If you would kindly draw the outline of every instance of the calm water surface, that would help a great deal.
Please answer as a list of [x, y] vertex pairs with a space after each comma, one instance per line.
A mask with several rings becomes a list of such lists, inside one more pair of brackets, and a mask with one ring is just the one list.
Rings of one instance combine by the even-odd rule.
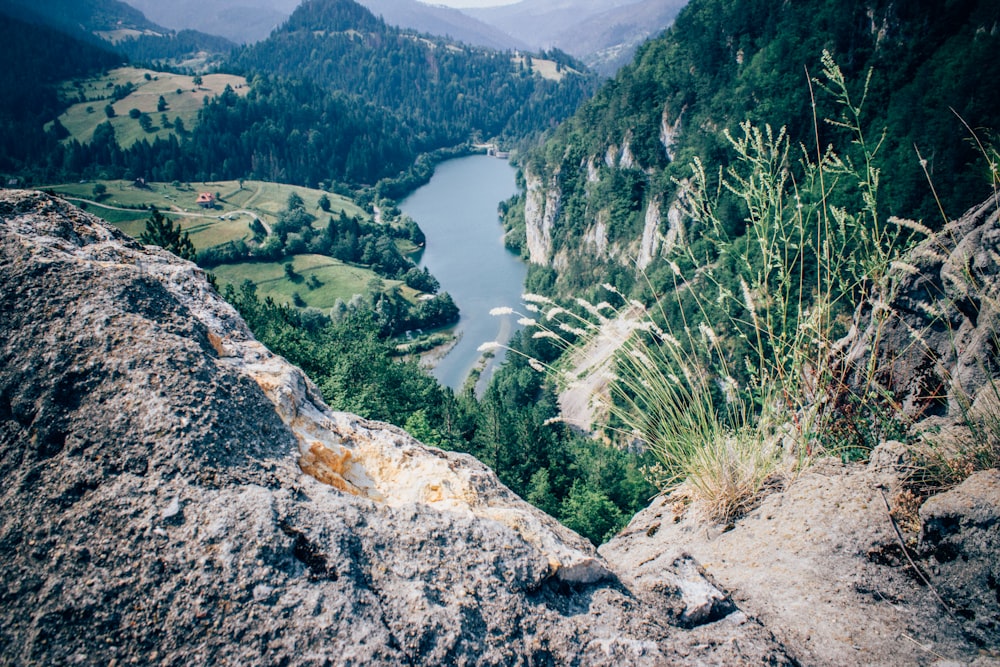
[[[430, 182], [399, 203], [400, 209], [416, 221], [426, 234], [427, 244], [420, 261], [439, 280], [442, 290], [451, 294], [461, 311], [461, 318], [455, 329], [460, 341], [438, 364], [432, 373], [444, 385], [459, 390], [481, 355], [476, 349], [484, 342], [495, 340], [507, 342], [517, 326], [515, 316], [494, 317], [489, 315], [490, 309], [500, 306], [518, 307], [528, 268], [517, 255], [506, 250], [502, 241], [503, 230], [497, 212], [498, 203], [509, 198], [516, 192], [515, 171], [505, 160], [478, 155], [449, 160], [438, 165]], [[503, 357], [499, 349], [498, 354], [482, 375], [487, 380]]]

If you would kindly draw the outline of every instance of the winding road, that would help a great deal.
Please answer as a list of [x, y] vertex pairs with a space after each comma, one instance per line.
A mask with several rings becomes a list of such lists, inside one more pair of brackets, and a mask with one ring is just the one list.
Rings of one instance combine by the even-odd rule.
[[[134, 208], [120, 207], [102, 203], [97, 201], [78, 197], [61, 195], [68, 201], [84, 202], [89, 206], [94, 206], [109, 210], [128, 212], [134, 212], [144, 210]], [[205, 219], [222, 220], [221, 215], [217, 214], [210, 214], [196, 213], [185, 211], [174, 205], [168, 210], [162, 212], [181, 217], [200, 218]], [[272, 230], [269, 224], [256, 213], [250, 210], [244, 209], [240, 209], [222, 214], [227, 216], [238, 215], [246, 215], [258, 221], [263, 227], [268, 235], [272, 234]]]

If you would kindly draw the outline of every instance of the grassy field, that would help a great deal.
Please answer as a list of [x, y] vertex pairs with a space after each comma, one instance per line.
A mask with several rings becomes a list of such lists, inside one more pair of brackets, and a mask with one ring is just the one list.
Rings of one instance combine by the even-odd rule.
[[[269, 296], [278, 303], [293, 304], [293, 295], [297, 293], [308, 306], [328, 310], [335, 305], [338, 298], [348, 302], [353, 295], [365, 293], [369, 282], [380, 277], [366, 268], [349, 265], [325, 256], [308, 254], [277, 262], [250, 262], [222, 265], [211, 270], [221, 285], [230, 284], [238, 287], [245, 280], [250, 280], [257, 285], [258, 295], [262, 299]], [[382, 279], [387, 290], [399, 286], [404, 296], [413, 299], [412, 291], [399, 282]], [[294, 280], [287, 277], [285, 266], [290, 261], [297, 276]]]
[[[307, 209], [317, 217], [318, 228], [328, 215], [337, 215], [342, 212], [370, 222], [371, 216], [349, 199], [339, 195], [298, 186], [256, 181], [224, 181], [201, 183], [150, 183], [143, 189], [130, 182], [116, 180], [55, 185], [44, 188], [77, 204], [85, 203], [88, 211], [106, 220], [131, 236], [138, 237], [144, 230], [151, 205], [182, 225], [198, 250], [234, 240], [252, 238], [250, 224], [255, 216], [269, 227], [274, 224], [293, 191], [301, 197]], [[307, 254], [277, 262], [250, 262], [222, 265], [211, 269], [221, 285], [230, 284], [238, 286], [247, 278], [256, 284], [260, 298], [269, 296], [279, 303], [293, 304], [293, 295], [297, 293], [308, 306], [329, 310], [339, 298], [348, 302], [353, 295], [365, 293], [369, 282], [380, 277], [372, 271], [320, 255]], [[385, 289], [399, 289], [401, 294], [413, 303], [418, 293], [400, 282], [382, 279]], [[215, 209], [202, 209], [194, 202], [200, 192], [211, 192], [217, 196]], [[330, 202], [330, 214], [320, 210], [318, 201], [325, 194]], [[297, 277], [289, 280], [284, 267], [290, 260]], [[99, 184], [107, 190], [95, 204], [94, 188]], [[407, 241], [400, 243], [408, 249], [416, 249]]]
[[[147, 207], [154, 206], [179, 223], [188, 232], [195, 247], [199, 250], [230, 241], [251, 238], [250, 224], [255, 216], [268, 226], [275, 224], [279, 212], [286, 204], [289, 194], [295, 191], [320, 221], [326, 214], [319, 210], [318, 200], [325, 193], [330, 201], [332, 215], [344, 210], [348, 215], [366, 219], [371, 218], [352, 201], [342, 196], [297, 186], [255, 181], [234, 181], [183, 184], [149, 183], [146, 188], [135, 187], [131, 182], [116, 180], [56, 185], [47, 188], [75, 203], [95, 201], [94, 188], [98, 183], [106, 187], [106, 194], [96, 203], [87, 203], [88, 211], [106, 220], [128, 234], [136, 237], [143, 232], [149, 214]], [[202, 209], [194, 202], [200, 192], [210, 192], [218, 196], [215, 209]]]
[[[137, 88], [128, 96], [112, 104], [117, 116], [110, 119], [119, 145], [126, 147], [143, 138], [153, 142], [157, 136], [165, 138], [175, 130], [163, 126], [161, 117], [164, 113], [171, 125], [178, 116], [188, 130], [193, 129], [197, 120], [197, 114], [205, 98], [212, 98], [222, 93], [229, 84], [238, 95], [245, 95], [249, 90], [245, 77], [224, 74], [204, 74], [201, 86], [196, 86], [191, 76], [123, 66], [97, 78], [64, 83], [62, 89], [63, 94], [72, 97], [84, 96], [88, 100], [73, 105], [58, 118], [74, 138], [83, 143], [91, 141], [96, 126], [108, 120], [104, 108], [109, 103], [115, 86], [130, 82]], [[146, 132], [140, 126], [138, 120], [128, 116], [131, 108], [147, 113], [153, 120], [152, 131]], [[156, 110], [161, 95], [168, 106], [164, 112]]]
[[[532, 72], [539, 75], [545, 79], [560, 82], [566, 75], [570, 71], [578, 74], [579, 72], [570, 68], [565, 68], [559, 69], [555, 61], [534, 57], [532, 57]], [[519, 55], [512, 58], [515, 64], [522, 65], [525, 60], [524, 56]]]

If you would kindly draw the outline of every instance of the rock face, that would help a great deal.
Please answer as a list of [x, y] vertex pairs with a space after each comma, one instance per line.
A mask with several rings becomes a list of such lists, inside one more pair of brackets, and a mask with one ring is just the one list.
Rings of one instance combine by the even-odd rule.
[[[731, 526], [706, 524], [680, 497], [659, 499], [636, 516], [621, 535], [599, 549], [632, 591], [655, 586], [663, 571], [675, 571], [685, 563], [698, 563], [709, 580], [732, 595], [732, 599], [703, 598], [703, 605], [689, 604], [687, 614], [713, 618], [734, 603], [769, 627], [794, 659], [807, 665], [1000, 664], [1000, 470], [977, 471], [955, 488], [926, 499], [916, 516], [906, 517], [905, 502], [918, 503], [907, 482], [917, 464], [913, 449], [899, 442], [884, 442], [874, 449], [866, 466], [825, 459], [808, 469]], [[862, 388], [869, 359], [879, 370], [874, 380], [895, 395], [905, 415], [916, 422], [912, 433], [944, 435], [966, 444], [996, 446], [1000, 380], [1000, 205], [992, 198], [920, 244], [891, 271], [889, 287], [856, 313], [853, 327], [837, 349], [848, 384]], [[988, 426], [977, 431], [966, 426], [971, 415]], [[895, 513], [917, 524], [901, 527]]]
[[993, 196], [918, 245], [890, 274], [889, 287], [868, 304], [863, 305], [855, 316], [855, 325], [836, 351], [844, 358], [849, 384], [862, 387], [866, 382], [864, 370], [872, 356], [879, 371], [875, 380], [893, 394], [907, 416], [914, 419], [932, 416], [962, 421], [964, 414], [977, 400], [989, 400], [1000, 380], [1000, 205]]
[[[1000, 479], [996, 470], [977, 474], [949, 493], [931, 498], [921, 509], [922, 529], [919, 544], [906, 547], [922, 573], [916, 573], [900, 546], [883, 495], [891, 499], [904, 470], [885, 465], [889, 451], [866, 467], [829, 460], [806, 471], [783, 491], [768, 496], [759, 507], [731, 527], [708, 525], [685, 503], [661, 498], [637, 515], [624, 532], [599, 550], [624, 573], [622, 582], [633, 590], [653, 587], [663, 571], [696, 562], [712, 583], [731, 594], [733, 599], [704, 598], [701, 605], [690, 604], [687, 612], [709, 618], [726, 613], [733, 603], [765, 624], [801, 665], [899, 665], [962, 664], [995, 665], [1000, 658], [1000, 601], [997, 597], [1000, 501]], [[927, 577], [947, 608], [921, 579]]]
[[552, 228], [559, 211], [561, 197], [554, 178], [548, 189], [539, 177], [535, 176], [526, 170], [525, 175], [526, 185], [525, 216], [527, 244], [530, 263], [545, 266], [549, 264], [552, 253]]
[[956, 620], [960, 618], [966, 633], [977, 642], [987, 646], [1000, 644], [1000, 507], [1000, 470], [995, 469], [975, 473], [954, 489], [930, 498], [920, 509], [921, 529], [919, 546], [928, 561], [935, 582], [945, 599], [953, 601]]
[[779, 643], [702, 575], [695, 561], [678, 557], [642, 586], [633, 586], [581, 539], [517, 498], [472, 457], [428, 449], [393, 427], [329, 411], [303, 373], [256, 343], [235, 311], [219, 298], [198, 268], [158, 249], [140, 246], [86, 213], [39, 193], [0, 191], [0, 635], [0, 664], [324, 664], [353, 665], [706, 664], [789, 663]]

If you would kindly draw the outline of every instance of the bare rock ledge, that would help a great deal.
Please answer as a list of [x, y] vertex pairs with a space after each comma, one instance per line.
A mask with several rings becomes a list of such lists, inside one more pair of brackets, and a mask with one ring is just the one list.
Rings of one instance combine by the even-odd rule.
[[236, 312], [215, 293], [198, 267], [155, 248], [140, 246], [106, 224], [61, 200], [31, 191], [1, 191], [0, 196], [0, 555], [0, 664], [307, 665], [526, 665], [794, 664], [773, 635], [703, 576], [695, 559], [679, 556], [638, 587], [578, 536], [513, 495], [487, 467], [468, 456], [427, 448], [394, 427], [330, 411], [303, 373], [256, 342]]

